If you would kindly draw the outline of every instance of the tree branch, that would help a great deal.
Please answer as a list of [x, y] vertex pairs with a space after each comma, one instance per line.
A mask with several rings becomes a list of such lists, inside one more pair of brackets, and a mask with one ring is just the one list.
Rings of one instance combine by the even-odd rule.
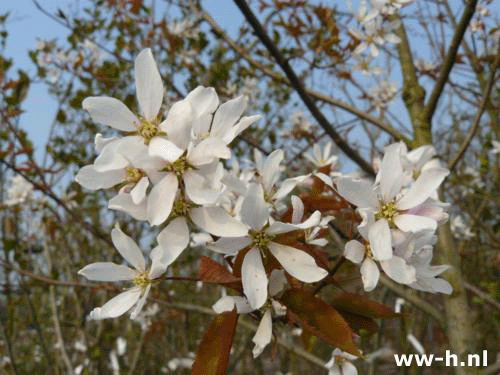
[[349, 158], [360, 166], [369, 176], [374, 176], [375, 172], [371, 164], [361, 157], [356, 150], [352, 149], [347, 143], [332, 126], [316, 105], [307, 92], [297, 76], [286, 60], [271, 40], [257, 18], [244, 0], [234, 0], [260, 40], [274, 58], [284, 72], [293, 87], [318, 123], [332, 139], [336, 144]]
[[467, 28], [474, 14], [478, 0], [469, 0], [455, 31], [449, 47], [443, 64], [438, 75], [437, 81], [432, 91], [425, 109], [425, 115], [428, 122], [430, 123], [437, 106], [438, 101], [442, 93], [452, 68], [456, 61], [457, 52], [464, 37]]

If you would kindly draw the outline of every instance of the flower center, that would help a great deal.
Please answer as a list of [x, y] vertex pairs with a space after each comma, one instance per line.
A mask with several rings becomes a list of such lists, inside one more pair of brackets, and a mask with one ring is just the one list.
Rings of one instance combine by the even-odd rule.
[[398, 209], [396, 204], [394, 200], [390, 202], [386, 203], [379, 202], [381, 203], [379, 210], [375, 215], [375, 219], [377, 220], [381, 219], [385, 219], [388, 221], [389, 225], [391, 228], [395, 228], [395, 224], [394, 220], [395, 218], [398, 214]]
[[162, 135], [166, 135], [166, 133], [162, 132], [159, 128], [157, 124], [146, 119], [142, 118], [140, 118], [140, 123], [138, 129], [138, 134], [144, 138], [145, 144], [149, 144], [149, 143], [153, 137]]
[[131, 167], [125, 167], [125, 180], [129, 183], [136, 183], [145, 175], [143, 171], [137, 168]]
[[365, 248], [365, 256], [368, 258], [373, 258], [373, 255], [370, 244], [367, 241], [367, 244], [366, 242], [364, 246]]
[[133, 283], [137, 286], [144, 288], [151, 284], [152, 282], [147, 273], [148, 272], [145, 272], [141, 273], [133, 279]]
[[253, 240], [252, 245], [252, 247], [256, 247], [260, 249], [260, 250], [264, 250], [267, 249], [269, 243], [273, 238], [274, 237], [269, 235], [264, 231], [252, 231], [252, 229], [249, 233]]
[[176, 199], [173, 205], [172, 212], [173, 217], [186, 216], [188, 216], [189, 212], [191, 208], [195, 207], [195, 204], [181, 197], [181, 198]]
[[182, 155], [182, 156], [178, 158], [175, 162], [168, 164], [164, 169], [164, 171], [173, 173], [178, 177], [182, 177], [185, 172], [191, 169], [193, 169], [193, 165], [192, 167], [187, 160], [186, 155]]

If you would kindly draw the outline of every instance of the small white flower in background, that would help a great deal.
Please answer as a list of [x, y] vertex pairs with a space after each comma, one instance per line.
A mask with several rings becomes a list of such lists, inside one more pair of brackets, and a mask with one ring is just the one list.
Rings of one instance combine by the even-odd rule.
[[332, 352], [332, 357], [329, 362], [324, 365], [329, 370], [328, 375], [357, 375], [358, 373], [356, 367], [350, 362], [357, 359], [357, 357], [353, 355], [342, 351], [337, 348]]
[[404, 6], [412, 2], [414, 0], [370, 0], [372, 7], [372, 11], [370, 11], [365, 20], [370, 20], [372, 12], [377, 13], [384, 15], [391, 15], [397, 12]]
[[74, 346], [75, 350], [82, 352], [86, 352], [87, 350], [88, 349], [86, 344], [85, 343], [84, 339], [80, 339], [82, 340], [75, 341]]
[[456, 238], [463, 239], [470, 239], [476, 236], [474, 232], [473, 233], [470, 226], [466, 225], [466, 224], [462, 216], [458, 215], [453, 218], [450, 222], [450, 226], [453, 234]]
[[493, 147], [491, 151], [493, 154], [497, 154], [500, 153], [500, 142], [495, 140], [492, 140], [492, 143]]
[[386, 43], [390, 43], [395, 44], [400, 43], [400, 39], [392, 31], [400, 24], [393, 22], [389, 22], [382, 26], [382, 19], [378, 17], [363, 24], [364, 31], [352, 28], [351, 27], [350, 32], [354, 37], [360, 41], [360, 44], [354, 49], [353, 54], [362, 54], [365, 50], [369, 50], [372, 57], [377, 57], [379, 53], [379, 48], [385, 46]]
[[117, 347], [116, 351], [118, 356], [122, 356], [125, 354], [127, 345], [127, 341], [122, 337], [121, 336], [117, 338], [116, 343], [116, 347]]
[[[321, 220], [317, 226], [310, 228], [305, 229], [305, 241], [307, 244], [319, 246], [325, 246], [329, 241], [325, 238], [317, 238], [318, 234], [321, 229], [328, 228], [328, 223], [335, 218], [332, 216], [324, 216]], [[302, 200], [296, 196], [291, 196], [292, 212], [292, 224], [298, 224], [302, 221], [304, 213], [304, 206]]]
[[246, 254], [243, 260], [241, 273], [244, 293], [253, 309], [259, 308], [267, 301], [268, 280], [262, 258], [272, 255], [290, 275], [303, 282], [316, 282], [327, 276], [327, 271], [317, 266], [314, 258], [306, 252], [290, 246], [273, 242], [273, 238], [277, 235], [297, 230], [302, 230], [313, 227], [319, 224], [321, 216], [319, 210], [312, 214], [307, 220], [300, 224], [290, 224], [270, 220], [271, 206], [265, 201], [263, 188], [261, 184], [251, 183], [241, 208], [241, 214], [242, 222], [248, 227], [246, 236], [236, 237], [222, 237], [207, 248], [226, 255], [234, 256], [241, 250], [248, 246], [252, 247]]
[[102, 319], [118, 317], [133, 308], [130, 318], [135, 319], [143, 307], [154, 280], [162, 275], [171, 264], [187, 246], [187, 242], [183, 240], [185, 236], [179, 234], [188, 230], [180, 220], [173, 220], [158, 237], [159, 245], [151, 251], [150, 256], [152, 262], [148, 271], [146, 267], [146, 262], [141, 250], [133, 240], [122, 232], [117, 224], [112, 231], [112, 241], [118, 251], [129, 264], [133, 266], [133, 269], [125, 265], [120, 265], [110, 262], [100, 262], [91, 264], [81, 269], [78, 273], [90, 280], [97, 281], [131, 281], [136, 285], [114, 297], [101, 307], [95, 308], [89, 315], [89, 319]]
[[365, 75], [372, 75], [370, 74], [378, 75], [382, 73], [382, 69], [379, 67], [375, 66], [371, 66], [373, 59], [370, 55], [365, 56], [357, 54], [353, 54], [354, 59], [356, 60], [356, 64], [352, 67], [352, 71], [355, 72], [360, 72]]
[[195, 357], [194, 353], [190, 352], [189, 354], [188, 352], [188, 357], [174, 358], [170, 360], [167, 364], [168, 368], [172, 371], [174, 371], [180, 368], [184, 368], [189, 369], [191, 368], [194, 362], [194, 357]]
[[110, 366], [113, 372], [113, 375], [120, 375], [120, 367], [117, 355], [116, 354], [115, 350], [111, 350], [109, 355], [110, 361]]
[[23, 177], [20, 175], [16, 175], [11, 178], [10, 182], [10, 186], [7, 190], [7, 198], [4, 202], [5, 205], [10, 206], [21, 204], [29, 200], [32, 194], [33, 190], [33, 185]]
[[331, 141], [327, 142], [323, 149], [319, 144], [314, 144], [312, 152], [304, 154], [304, 157], [309, 161], [316, 167], [319, 168], [332, 165], [333, 167], [338, 161], [338, 157], [332, 152], [333, 144]]
[[395, 98], [397, 91], [397, 86], [392, 83], [385, 81], [380, 81], [378, 86], [372, 89], [369, 94], [369, 99], [372, 105], [379, 111], [385, 111], [387, 108], [389, 103]]

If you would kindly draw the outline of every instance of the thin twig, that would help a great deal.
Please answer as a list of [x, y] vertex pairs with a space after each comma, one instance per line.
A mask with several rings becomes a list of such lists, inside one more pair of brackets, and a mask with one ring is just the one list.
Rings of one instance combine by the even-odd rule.
[[284, 72], [293, 87], [319, 125], [323, 128], [342, 151], [353, 161], [357, 164], [370, 176], [374, 176], [375, 172], [371, 164], [361, 157], [356, 150], [352, 149], [349, 145], [332, 126], [327, 119], [318, 108], [307, 92], [299, 79], [285, 58], [271, 40], [251, 9], [244, 0], [234, 0], [260, 40], [271, 54]]
[[499, 310], [500, 310], [500, 302], [496, 301], [485, 292], [481, 290], [475, 286], [467, 282], [463, 282], [464, 288], [470, 291], [489, 304]]
[[442, 65], [435, 85], [431, 93], [427, 105], [426, 103], [425, 113], [427, 120], [430, 122], [437, 107], [438, 101], [442, 93], [452, 68], [456, 61], [458, 50], [463, 39], [468, 26], [474, 14], [478, 0], [470, 0], [467, 4], [463, 14], [456, 28], [445, 58], [443, 65]]
[[449, 170], [453, 170], [460, 160], [470, 144], [477, 130], [478, 130], [481, 118], [488, 104], [488, 102], [495, 80], [496, 71], [500, 65], [500, 39], [499, 41], [499, 45], [497, 49], [497, 53], [496, 58], [492, 67], [491, 68], [490, 74], [487, 85], [484, 91], [480, 106], [473, 123], [460, 147], [455, 156], [451, 160], [448, 165]]

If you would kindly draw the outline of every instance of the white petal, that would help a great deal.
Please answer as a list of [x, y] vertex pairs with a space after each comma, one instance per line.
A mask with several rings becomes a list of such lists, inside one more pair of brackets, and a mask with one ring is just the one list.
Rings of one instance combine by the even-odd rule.
[[241, 116], [246, 107], [248, 100], [247, 96], [240, 96], [222, 104], [215, 113], [210, 134], [214, 136], [221, 137], [236, 123]]
[[96, 152], [99, 154], [106, 145], [119, 139], [119, 138], [115, 136], [106, 138], [103, 137], [101, 133], [97, 133], [95, 137], [94, 143]]
[[423, 171], [415, 182], [411, 187], [397, 203], [398, 210], [406, 210], [414, 207], [426, 201], [437, 189], [449, 172], [446, 168], [434, 168]]
[[273, 199], [278, 200], [282, 199], [286, 196], [299, 184], [303, 182], [309, 178], [309, 175], [305, 175], [296, 177], [292, 178], [289, 178], [285, 180], [281, 183], [279, 188], [273, 196]]
[[361, 180], [355, 181], [349, 178], [340, 178], [336, 180], [337, 190], [340, 195], [348, 201], [359, 208], [364, 208], [377, 207], [378, 203], [378, 200], [375, 193], [373, 189], [373, 184], [369, 181], [365, 180]]
[[394, 255], [391, 259], [380, 262], [381, 266], [384, 271], [390, 278], [399, 283], [404, 284], [410, 284], [416, 281], [416, 272], [414, 267], [407, 264], [402, 258], [395, 256]]
[[363, 283], [365, 291], [371, 291], [375, 288], [378, 283], [380, 272], [375, 262], [370, 258], [366, 258], [363, 262], [360, 269]]
[[127, 262], [140, 272], [145, 272], [145, 260], [141, 250], [133, 239], [125, 234], [119, 227], [117, 222], [111, 233], [112, 241], [114, 245], [118, 251]]
[[285, 272], [282, 270], [274, 269], [271, 273], [269, 277], [269, 285], [268, 290], [270, 295], [273, 296], [277, 295], [278, 293], [282, 291], [287, 283], [287, 278], [286, 280]]
[[198, 207], [192, 209], [190, 212], [190, 218], [196, 225], [205, 231], [214, 235], [222, 237], [241, 237], [248, 234], [248, 228], [242, 223], [237, 220], [220, 207]]
[[89, 280], [98, 281], [116, 281], [131, 280], [135, 278], [138, 273], [125, 265], [118, 265], [114, 263], [108, 262], [96, 262], [88, 265], [78, 271], [78, 274], [83, 276]]
[[299, 224], [292, 224], [288, 223], [276, 222], [272, 223], [267, 230], [267, 233], [272, 234], [279, 234], [301, 229], [307, 229], [316, 226], [320, 223], [321, 218], [321, 214], [319, 211], [315, 211], [307, 220]]
[[187, 159], [191, 165], [196, 166], [200, 166], [206, 164], [212, 163], [215, 159], [229, 159], [231, 156], [231, 151], [221, 139], [213, 137], [210, 137], [205, 139], [195, 146], [188, 151]]
[[252, 116], [248, 116], [242, 117], [240, 121], [238, 122], [228, 130], [227, 129], [222, 138], [225, 144], [231, 143], [238, 135], [255, 122], [259, 120], [263, 116], [259, 115], [254, 115]]
[[87, 165], [80, 169], [78, 173], [75, 177], [75, 179], [79, 184], [85, 188], [90, 190], [105, 189], [109, 188], [123, 181], [125, 177], [123, 170], [112, 170], [104, 172], [100, 172], [96, 171], [94, 165]]
[[186, 149], [189, 140], [194, 113], [193, 109], [188, 100], [184, 99], [173, 104], [168, 113], [166, 120], [159, 125], [160, 129], [166, 132], [170, 140], [182, 149]]
[[99, 320], [99, 319], [114, 318], [120, 316], [126, 312], [137, 302], [141, 295], [141, 287], [134, 287], [123, 292], [114, 297], [101, 307], [96, 308], [90, 312], [88, 319]]
[[159, 277], [166, 272], [168, 265], [163, 262], [164, 253], [164, 249], [159, 245], [150, 252], [149, 256], [152, 262], [148, 275], [150, 279], [155, 279]]
[[392, 250], [392, 246], [391, 233], [388, 222], [384, 219], [381, 219], [376, 222], [369, 228], [368, 237], [370, 245], [374, 258], [378, 260], [385, 260], [390, 259], [393, 255]]
[[171, 212], [178, 188], [178, 181], [176, 176], [172, 173], [168, 173], [164, 178], [153, 187], [148, 197], [147, 212], [148, 219], [151, 225], [160, 225], [168, 218]]
[[198, 173], [198, 170], [191, 170], [184, 173], [183, 178], [184, 183], [185, 187], [185, 191], [188, 198], [193, 202], [197, 204], [202, 205], [214, 204], [220, 196], [222, 192], [222, 188], [217, 190], [213, 187], [213, 182], [204, 176]]
[[163, 100], [164, 90], [161, 77], [150, 48], [146, 48], [139, 53], [135, 60], [135, 73], [136, 93], [139, 106], [144, 117], [150, 121], [155, 119], [160, 109]]
[[255, 230], [260, 230], [267, 222], [270, 216], [270, 205], [264, 201], [264, 191], [261, 184], [251, 183], [246, 196], [243, 201], [240, 213], [243, 222]]
[[261, 172], [262, 182], [265, 191], [269, 193], [271, 192], [272, 188], [279, 178], [281, 173], [280, 168], [280, 164], [284, 158], [284, 152], [279, 149], [272, 152], [267, 158], [264, 163], [263, 168]]
[[149, 145], [149, 155], [153, 157], [159, 157], [171, 163], [177, 160], [184, 152], [184, 150], [178, 147], [172, 142], [166, 139], [159, 137], [154, 137], [151, 141]]
[[236, 308], [238, 313], [242, 314], [251, 312], [253, 310], [249, 304], [245, 297], [239, 296], [226, 296], [219, 299], [211, 308], [218, 314], [225, 312], [232, 311], [236, 305]]
[[268, 281], [259, 250], [253, 247], [245, 256], [243, 261], [241, 270], [243, 290], [252, 308], [257, 309], [261, 307], [266, 302], [267, 296], [267, 289]]
[[173, 220], [163, 229], [157, 237], [157, 240], [163, 252], [161, 259], [161, 262], [168, 266], [176, 259], [187, 246], [189, 242], [189, 231], [185, 217], [180, 217]]
[[423, 230], [435, 230], [437, 227], [437, 223], [435, 219], [424, 216], [415, 215], [407, 214], [400, 214], [395, 217], [395, 223], [398, 228], [404, 232], [417, 232]]
[[365, 248], [359, 241], [355, 240], [350, 240], [352, 241], [347, 242], [345, 246], [344, 252], [344, 256], [349, 260], [357, 264], [361, 263], [364, 258], [365, 254]]
[[272, 334], [272, 317], [271, 310], [267, 309], [263, 316], [261, 320], [254, 336], [252, 339], [255, 345], [252, 352], [254, 358], [260, 355], [266, 346], [271, 342]]
[[252, 243], [252, 239], [249, 237], [230, 237], [226, 238], [221, 238], [212, 244], [207, 245], [206, 247], [211, 250], [221, 254], [230, 255], [235, 255], [242, 249], [248, 246]]
[[378, 179], [379, 177], [381, 192], [384, 202], [389, 202], [400, 192], [403, 181], [403, 172], [401, 160], [401, 144], [397, 143], [386, 147], [385, 153], [381, 164]]
[[143, 201], [146, 196], [146, 191], [149, 185], [149, 181], [148, 177], [144, 176], [139, 180], [135, 186], [130, 192], [131, 197], [134, 204], [139, 204]]
[[292, 213], [292, 218], [291, 222], [294, 224], [299, 224], [302, 219], [304, 212], [304, 205], [301, 199], [295, 195], [291, 197], [291, 203], [293, 208]]
[[108, 204], [108, 208], [111, 209], [120, 211], [125, 212], [129, 214], [137, 220], [147, 220], [146, 209], [146, 202], [145, 200], [138, 204], [133, 203], [131, 196], [127, 193], [122, 192], [117, 195], [111, 199]]
[[88, 111], [93, 121], [101, 123], [112, 127], [116, 129], [129, 132], [137, 130], [137, 128], [139, 121], [135, 115], [120, 101], [114, 98], [102, 96], [104, 97], [89, 97], [83, 100], [82, 107]]
[[277, 260], [290, 275], [303, 282], [315, 282], [324, 278], [328, 273], [326, 270], [317, 266], [314, 258], [306, 252], [297, 249], [290, 246], [279, 244], [271, 241], [268, 246], [270, 251]]
[[358, 374], [357, 369], [353, 364], [347, 361], [344, 361], [341, 365], [342, 371], [342, 375], [356, 375]]
[[204, 114], [209, 114], [215, 112], [219, 104], [219, 100], [216, 92], [214, 88], [210, 87], [207, 88], [202, 86], [198, 86], [187, 95], [185, 99], [189, 101], [192, 105], [195, 112], [197, 116]]
[[146, 288], [141, 297], [133, 309], [130, 315], [131, 319], [135, 320], [142, 309], [145, 303], [152, 285], [150, 283]]

